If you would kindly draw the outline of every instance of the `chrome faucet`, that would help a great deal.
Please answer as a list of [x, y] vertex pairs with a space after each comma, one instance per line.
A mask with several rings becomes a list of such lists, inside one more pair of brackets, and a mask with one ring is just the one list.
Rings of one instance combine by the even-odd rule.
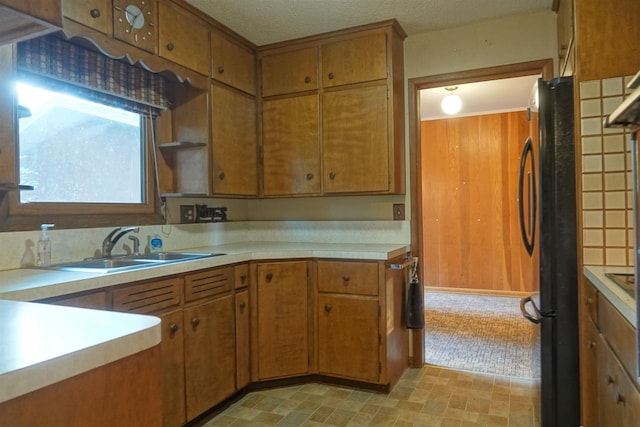
[[127, 238], [133, 242], [133, 255], [140, 255], [139, 249], [140, 247], [140, 241], [138, 237], [131, 235]]
[[109, 233], [103, 241], [102, 246], [102, 257], [107, 258], [112, 257], [111, 252], [118, 241], [121, 238], [126, 234], [130, 232], [139, 233], [139, 227], [130, 227], [123, 229], [121, 227], [117, 227]]

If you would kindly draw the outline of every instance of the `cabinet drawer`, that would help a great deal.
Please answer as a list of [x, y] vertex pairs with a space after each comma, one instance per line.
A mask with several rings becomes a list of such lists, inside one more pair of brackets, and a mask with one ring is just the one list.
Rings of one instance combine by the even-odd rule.
[[233, 285], [234, 271], [231, 267], [209, 270], [201, 273], [193, 274], [186, 276], [184, 289], [185, 297], [185, 302], [193, 301], [199, 299], [223, 293], [231, 290]]
[[636, 335], [633, 327], [615, 308], [606, 298], [599, 298], [598, 303], [598, 311], [599, 327], [602, 334], [606, 339], [613, 350], [618, 357], [629, 374], [635, 377], [636, 371]]
[[268, 96], [318, 89], [318, 47], [311, 47], [282, 53], [264, 55], [261, 60], [262, 78], [262, 96]]
[[173, 278], [175, 279], [160, 280], [127, 287], [113, 291], [113, 310], [116, 311], [138, 313], [143, 314], [155, 312], [180, 304], [180, 294], [181, 278]]
[[582, 307], [588, 315], [593, 321], [597, 325], [598, 323], [598, 305], [597, 290], [591, 285], [586, 278], [582, 283]]
[[377, 263], [352, 262], [334, 261], [318, 261], [318, 291], [323, 292], [369, 295], [378, 295], [378, 267]]

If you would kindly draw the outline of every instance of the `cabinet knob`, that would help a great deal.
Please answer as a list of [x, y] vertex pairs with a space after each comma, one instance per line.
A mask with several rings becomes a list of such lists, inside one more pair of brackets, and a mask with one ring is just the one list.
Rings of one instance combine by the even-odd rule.
[[334, 79], [334, 74], [335, 73], [331, 72], [329, 74], [328, 72], [328, 77], [330, 80]]
[[335, 178], [336, 174], [335, 172], [331, 172], [329, 173], [329, 177], [332, 181]]
[[591, 349], [596, 347], [596, 343], [592, 341], [590, 341], [587, 346]]
[[332, 310], [332, 306], [329, 304], [325, 304], [324, 309], [326, 312], [330, 312]]
[[101, 13], [99, 9], [95, 8], [90, 10], [90, 16], [93, 18], [99, 18], [101, 15]]
[[240, 275], [240, 279], [243, 283], [247, 278], [247, 275], [243, 273], [243, 274]]
[[624, 394], [623, 396], [620, 392], [616, 393], [616, 404], [624, 404], [626, 400], [625, 399]]
[[311, 78], [308, 76], [307, 75], [304, 79], [304, 82], [308, 84], [309, 83], [311, 82]]
[[170, 42], [166, 46], [167, 50], [172, 51], [174, 50], [174, 44]]
[[224, 68], [223, 66], [219, 66], [217, 70], [219, 74], [223, 74], [224, 72]]
[[200, 322], [200, 319], [196, 317], [192, 319], [191, 322], [194, 327], [198, 326]]
[[593, 298], [589, 297], [586, 301], [587, 305], [592, 305], [593, 303]]
[[309, 181], [313, 179], [314, 177], [315, 176], [311, 173], [307, 173], [306, 175], [306, 179]]
[[266, 279], [267, 281], [271, 281], [273, 277], [273, 274], [270, 272], [269, 271], [266, 275]]
[[611, 375], [607, 375], [607, 379], [606, 380], [607, 384], [614, 384], [615, 382], [615, 378]]
[[346, 274], [342, 276], [342, 278], [344, 282], [346, 282], [350, 281], [350, 276]]
[[239, 301], [239, 306], [242, 310], [243, 309], [246, 307], [246, 303], [245, 301], [241, 301], [240, 303]]
[[179, 328], [178, 324], [174, 322], [170, 325], [169, 330], [171, 333], [172, 334], [176, 334], [174, 333], [178, 332]]
[[219, 174], [219, 178], [221, 181], [225, 179], [225, 174], [226, 173], [222, 172]]

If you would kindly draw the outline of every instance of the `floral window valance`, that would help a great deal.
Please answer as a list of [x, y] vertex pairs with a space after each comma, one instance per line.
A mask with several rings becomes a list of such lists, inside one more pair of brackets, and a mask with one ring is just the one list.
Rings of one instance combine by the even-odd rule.
[[160, 75], [109, 57], [53, 36], [45, 36], [18, 43], [18, 70], [20, 77], [54, 90], [61, 90], [68, 93], [108, 105], [128, 110], [139, 114], [156, 116], [169, 107], [165, 79]]

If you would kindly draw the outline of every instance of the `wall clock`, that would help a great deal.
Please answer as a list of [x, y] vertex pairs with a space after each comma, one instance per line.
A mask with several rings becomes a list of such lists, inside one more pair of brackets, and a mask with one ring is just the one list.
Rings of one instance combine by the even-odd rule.
[[156, 20], [156, 4], [155, 0], [113, 0], [114, 11], [113, 16], [113, 30], [114, 38], [128, 43], [132, 45], [153, 53], [156, 51], [157, 31], [155, 24]]

